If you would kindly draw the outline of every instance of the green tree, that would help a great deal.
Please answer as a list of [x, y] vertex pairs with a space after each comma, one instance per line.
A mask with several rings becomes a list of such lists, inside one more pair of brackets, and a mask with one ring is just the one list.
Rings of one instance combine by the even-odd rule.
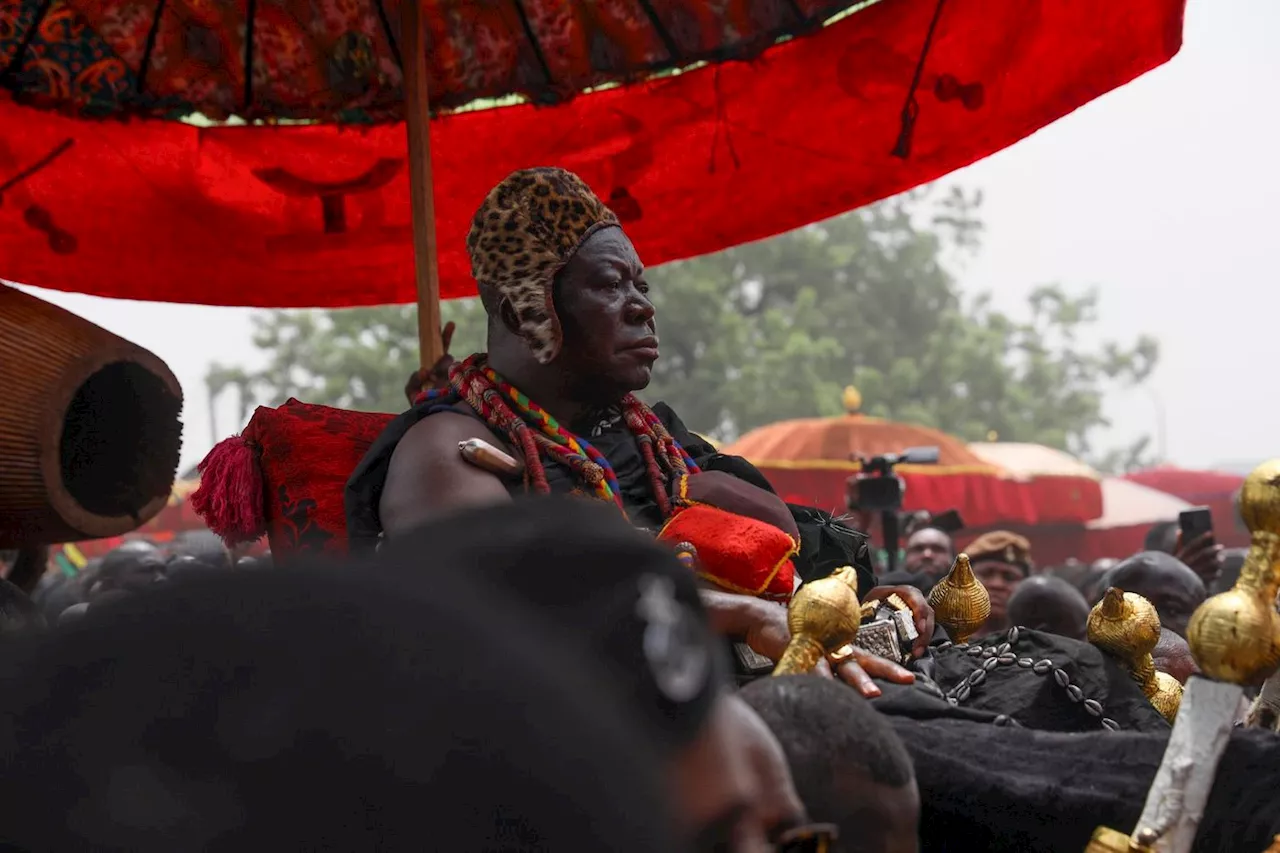
[[[1155, 342], [1145, 336], [1131, 342], [1086, 343], [1100, 307], [1097, 292], [1071, 293], [1053, 284], [1034, 289], [1019, 317], [995, 309], [986, 295], [965, 298], [951, 272], [981, 248], [980, 195], [954, 188], [948, 193], [920, 190], [787, 234], [650, 271], [663, 349], [647, 398], [668, 400], [691, 427], [726, 440], [773, 420], [840, 413], [842, 387], [853, 383], [862, 393], [867, 414], [934, 426], [969, 440], [982, 440], [994, 431], [1002, 440], [1037, 442], [1093, 458], [1092, 435], [1107, 424], [1102, 408], [1103, 392], [1113, 383], [1140, 383], [1151, 373], [1159, 353]], [[209, 373], [210, 389], [239, 388], [245, 411], [254, 403], [277, 403], [288, 397], [354, 408], [395, 411], [403, 407], [403, 384], [417, 363], [414, 311], [411, 306], [323, 312], [269, 312], [256, 319], [255, 343], [269, 355], [266, 368], [256, 371], [217, 367]], [[455, 354], [482, 348], [483, 313], [475, 299], [446, 303], [446, 318], [459, 322]], [[1122, 453], [1107, 462], [1122, 465]]]
[[[404, 386], [418, 364], [416, 305], [403, 305], [331, 310], [287, 310], [259, 312], [252, 317], [254, 345], [268, 357], [265, 366], [255, 370], [213, 363], [205, 376], [209, 393], [216, 397], [226, 390], [234, 391], [239, 402], [238, 423], [244, 423], [255, 405], [279, 405], [292, 396], [307, 402], [365, 411], [399, 412], [405, 408]], [[455, 352], [469, 352], [484, 348], [485, 313], [477, 298], [448, 301], [442, 305], [443, 320], [457, 323], [452, 348]]]

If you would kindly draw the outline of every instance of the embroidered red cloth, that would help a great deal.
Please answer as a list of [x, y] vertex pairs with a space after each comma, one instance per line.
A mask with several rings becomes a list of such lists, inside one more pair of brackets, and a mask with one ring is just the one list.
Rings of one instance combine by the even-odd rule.
[[273, 560], [282, 564], [301, 554], [345, 555], [348, 551], [344, 497], [346, 482], [364, 454], [394, 416], [388, 414], [359, 412], [303, 403], [292, 398], [279, 408], [258, 407], [242, 435], [261, 447], [259, 460], [263, 481], [263, 508]]
[[[1180, 47], [1184, 0], [1060, 0], [947, 0], [924, 65], [909, 158], [894, 157], [905, 99], [937, 4], [926, 0], [883, 0], [827, 27], [768, 49], [752, 62], [720, 62], [678, 75], [584, 95], [553, 107], [516, 106], [450, 114], [431, 122], [441, 293], [446, 299], [475, 293], [463, 244], [470, 219], [488, 190], [514, 169], [555, 164], [578, 173], [616, 212], [649, 265], [710, 252], [805, 225], [927, 182], [1006, 147], [1087, 102], [1168, 60]], [[0, 278], [102, 296], [225, 305], [344, 306], [414, 301], [405, 129], [392, 123], [359, 130], [334, 126], [258, 126], [205, 129], [166, 121], [90, 122], [0, 101]], [[291, 93], [258, 87], [263, 105], [294, 103]], [[192, 43], [216, 46], [218, 27], [210, 23]], [[565, 62], [580, 65], [593, 46], [583, 42]], [[168, 71], [146, 79], [163, 94]], [[214, 76], [199, 85], [239, 90]], [[157, 45], [174, 45], [170, 31], [162, 27]], [[292, 61], [273, 47], [273, 61]], [[235, 39], [221, 51], [236, 54]]]

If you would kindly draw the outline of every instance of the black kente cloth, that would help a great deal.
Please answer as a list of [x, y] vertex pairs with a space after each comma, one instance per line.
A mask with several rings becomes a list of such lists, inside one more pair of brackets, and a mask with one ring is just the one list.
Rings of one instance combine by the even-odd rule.
[[[348, 531], [353, 554], [373, 550], [382, 531], [378, 508], [394, 448], [409, 430], [422, 419], [443, 410], [478, 416], [467, 405], [443, 406], [435, 401], [417, 405], [393, 420], [373, 444], [347, 483], [345, 497]], [[876, 585], [865, 535], [842, 525], [829, 514], [813, 508], [789, 505], [801, 533], [801, 550], [795, 565], [804, 581], [824, 576], [845, 565], [855, 566], [859, 576], [859, 592], [863, 595]], [[664, 521], [651, 491], [648, 474], [638, 444], [617, 412], [602, 414], [589, 429], [583, 430], [584, 437], [610, 461], [618, 480], [624, 506], [636, 527], [657, 531]], [[701, 469], [721, 471], [773, 492], [766, 478], [745, 459], [718, 453], [713, 446], [689, 431], [670, 407], [660, 402], [651, 408], [672, 436], [681, 444]], [[568, 467], [544, 459], [548, 484], [553, 493], [568, 494], [579, 486]], [[523, 483], [507, 484], [513, 494], [524, 494]]]
[[[1098, 825], [1130, 833], [1134, 829], [1167, 743], [1168, 734], [1102, 731], [1070, 734], [981, 725], [960, 720], [895, 718], [891, 720], [913, 758], [921, 798], [920, 849], [936, 853], [983, 851], [990, 853], [1081, 853]], [[1222, 759], [1194, 849], [1198, 853], [1262, 853], [1280, 830], [1280, 736], [1256, 729], [1236, 729]]]

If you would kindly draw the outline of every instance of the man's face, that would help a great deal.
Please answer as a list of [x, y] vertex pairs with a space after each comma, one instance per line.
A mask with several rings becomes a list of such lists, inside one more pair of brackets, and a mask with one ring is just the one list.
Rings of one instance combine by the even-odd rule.
[[1020, 566], [996, 560], [983, 560], [972, 565], [973, 573], [988, 591], [991, 605], [991, 619], [1002, 620], [1006, 618], [1006, 609], [1009, 598], [1024, 578], [1024, 572]]
[[631, 242], [620, 228], [604, 228], [587, 239], [561, 273], [556, 286], [556, 304], [565, 340], [555, 363], [584, 387], [578, 390], [591, 396], [616, 397], [648, 387], [654, 364], [659, 356], [654, 309], [648, 297], [649, 286], [644, 278], [644, 268]]
[[954, 558], [952, 541], [948, 535], [940, 530], [929, 528], [916, 531], [907, 541], [905, 560], [905, 568], [912, 573], [922, 573], [931, 578], [940, 579], [947, 573]]

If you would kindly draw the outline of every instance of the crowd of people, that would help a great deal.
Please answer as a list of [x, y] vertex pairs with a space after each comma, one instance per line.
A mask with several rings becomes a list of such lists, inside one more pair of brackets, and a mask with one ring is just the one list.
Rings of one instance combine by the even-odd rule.
[[[691, 433], [669, 407], [639, 402], [659, 353], [658, 329], [641, 262], [616, 217], [578, 178], [557, 168], [519, 171], [494, 189], [475, 216], [467, 246], [489, 320], [488, 351], [422, 372], [414, 403], [374, 444], [347, 484], [349, 558], [237, 559], [217, 541], [191, 535], [166, 548], [130, 543], [75, 577], [45, 575], [25, 594], [10, 583], [4, 613], [20, 613], [0, 650], [2, 842], [16, 850], [169, 850], [727, 851], [1082, 851], [1096, 826], [1133, 827], [1168, 740], [1169, 725], [1125, 669], [1084, 638], [1089, 609], [1113, 586], [1148, 597], [1164, 625], [1157, 665], [1184, 681], [1195, 669], [1185, 641], [1187, 618], [1208, 592], [1228, 582], [1233, 558], [1208, 541], [1182, 542], [1160, 527], [1145, 551], [1113, 563], [1037, 568], [1028, 540], [1007, 531], [986, 532], [965, 549], [992, 602], [989, 620], [964, 643], [949, 638], [925, 598], [957, 558], [951, 536], [925, 522], [909, 533], [902, 570], [878, 578], [866, 535], [824, 511], [784, 503], [757, 469]], [[1280, 830], [1280, 741], [1270, 732], [1242, 728], [1232, 736], [1201, 823], [1200, 850], [1262, 851]], [[855, 644], [824, 650], [811, 672], [770, 675], [797, 639], [787, 605], [800, 588], [834, 575], [856, 583], [859, 601], [897, 609], [901, 654], [877, 655]]]

